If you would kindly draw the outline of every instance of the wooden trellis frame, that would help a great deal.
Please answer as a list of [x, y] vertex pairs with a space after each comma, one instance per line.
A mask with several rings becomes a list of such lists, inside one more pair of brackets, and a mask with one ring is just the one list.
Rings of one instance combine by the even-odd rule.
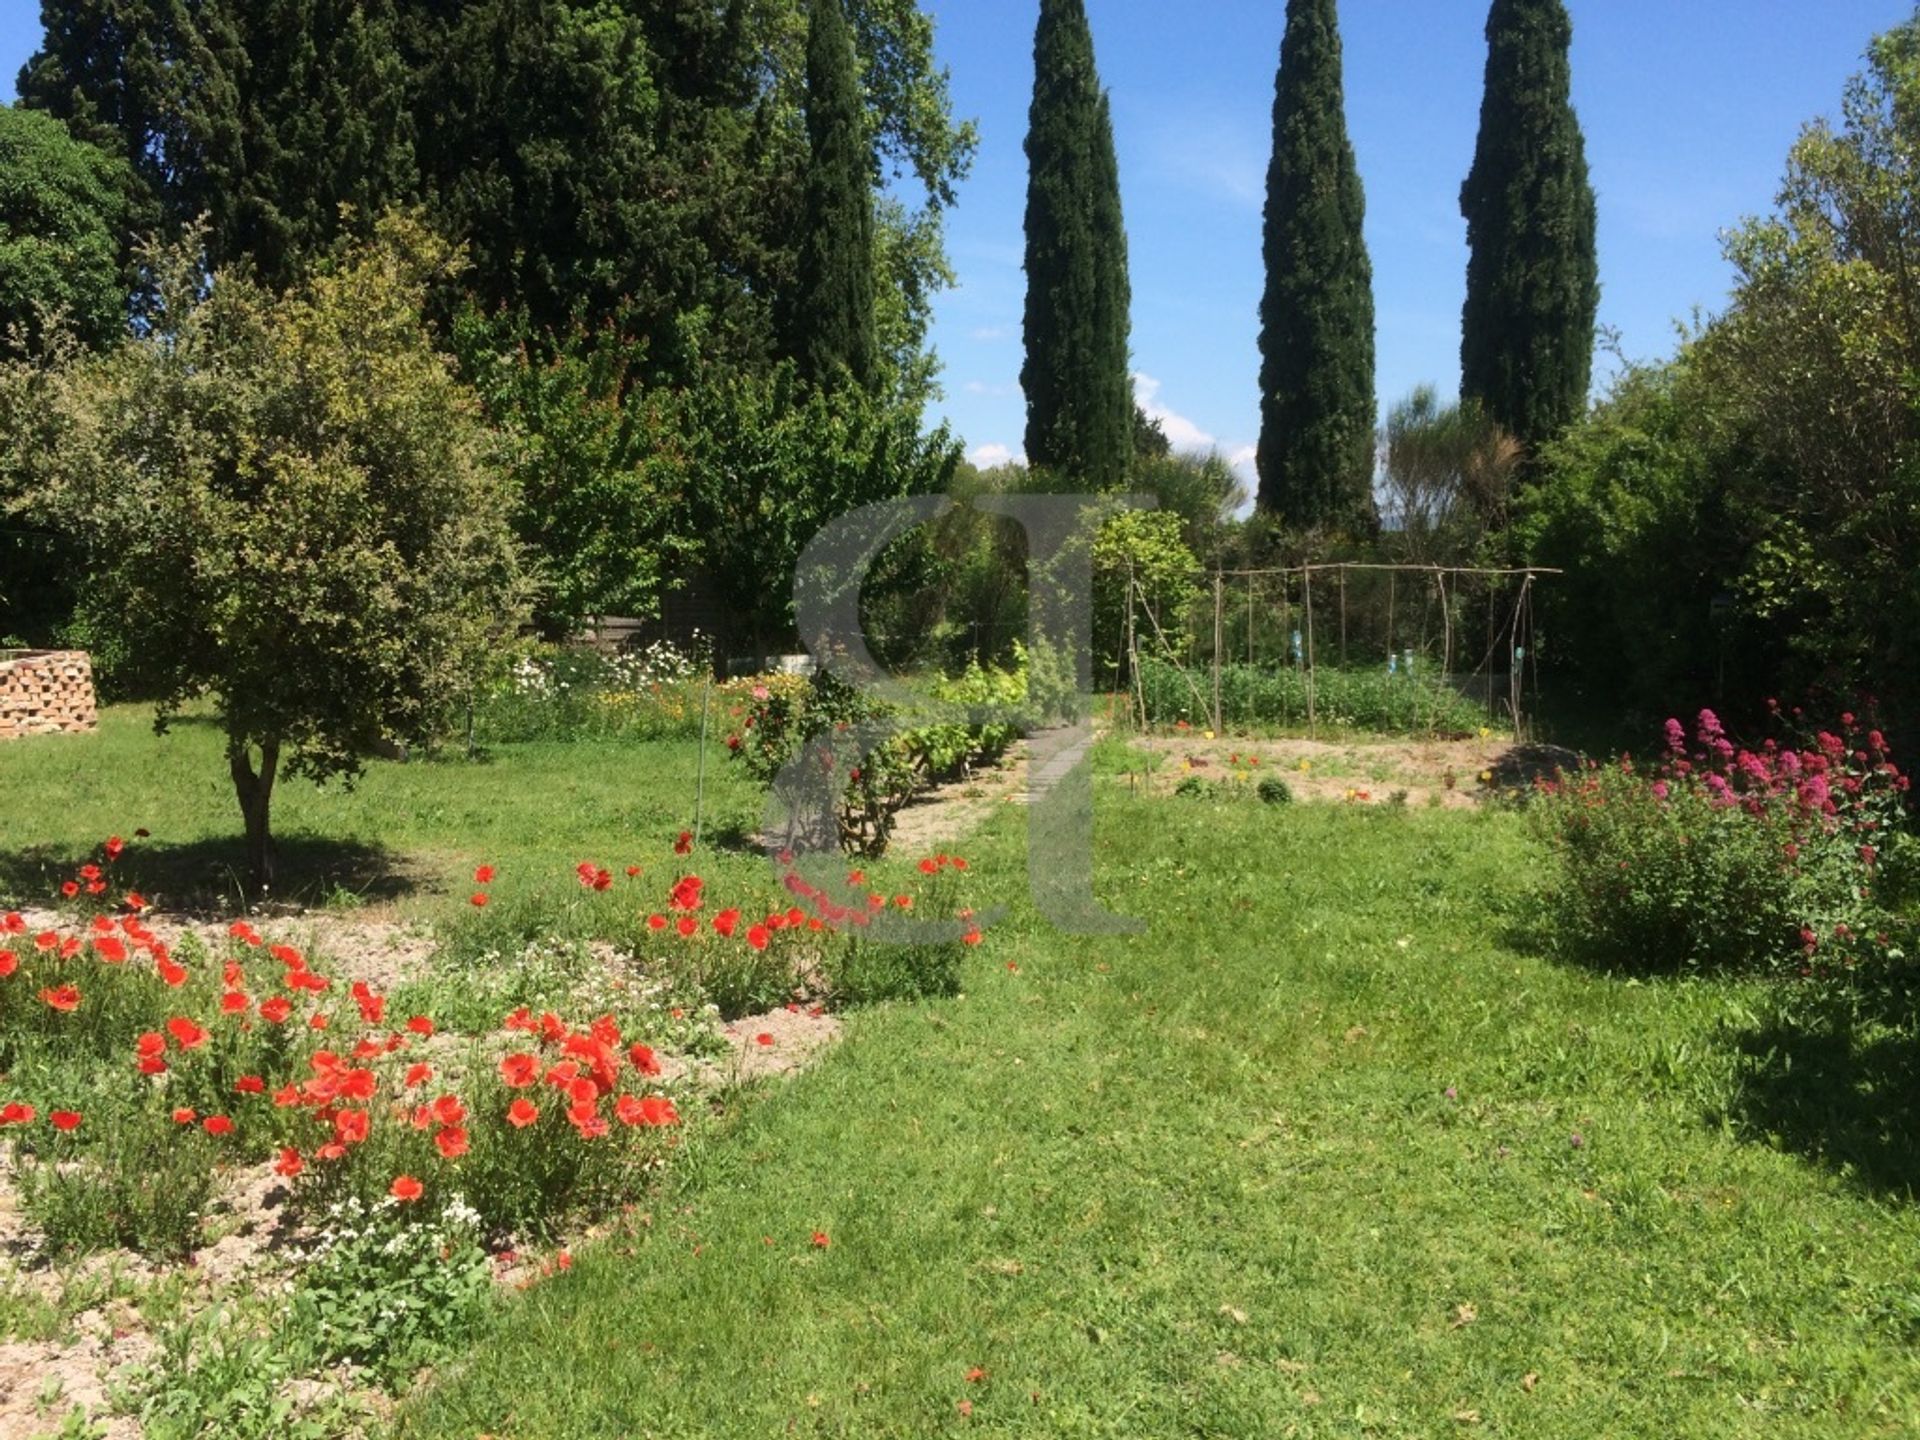
[[[1401, 579], [1410, 575], [1428, 577], [1423, 607], [1437, 603], [1440, 611], [1440, 668], [1443, 676], [1454, 677], [1457, 654], [1453, 607], [1475, 585], [1484, 585], [1487, 599], [1488, 647], [1468, 675], [1485, 675], [1488, 711], [1495, 714], [1495, 658], [1503, 662], [1508, 684], [1503, 709], [1517, 736], [1526, 733], [1526, 660], [1534, 660], [1534, 689], [1538, 688], [1538, 661], [1533, 649], [1533, 588], [1537, 579], [1565, 573], [1548, 567], [1481, 567], [1338, 561], [1283, 567], [1214, 570], [1206, 574], [1213, 601], [1209, 686], [1204, 689], [1192, 672], [1197, 669], [1201, 622], [1185, 626], [1185, 661], [1153, 612], [1144, 590], [1129, 573], [1125, 640], [1130, 674], [1129, 708], [1143, 727], [1149, 719], [1139, 663], [1145, 631], [1136, 624], [1135, 605], [1150, 624], [1157, 654], [1181, 671], [1199, 711], [1210, 716], [1216, 734], [1224, 731], [1222, 673], [1227, 651], [1227, 597], [1231, 581], [1245, 589], [1247, 615], [1246, 660], [1256, 665], [1257, 591], [1262, 582], [1279, 582], [1278, 604], [1267, 612], [1276, 615], [1289, 662], [1303, 668], [1308, 732], [1318, 733], [1314, 576], [1336, 580], [1339, 664], [1345, 669], [1349, 658], [1349, 576], [1375, 572], [1387, 576], [1387, 643], [1390, 666], [1396, 663], [1394, 642]], [[1299, 583], [1303, 641], [1296, 652], [1290, 634], [1291, 586]], [[1507, 581], [1515, 586], [1503, 623], [1496, 623], [1494, 586]], [[1420, 654], [1429, 654], [1431, 610], [1424, 608], [1418, 629]]]

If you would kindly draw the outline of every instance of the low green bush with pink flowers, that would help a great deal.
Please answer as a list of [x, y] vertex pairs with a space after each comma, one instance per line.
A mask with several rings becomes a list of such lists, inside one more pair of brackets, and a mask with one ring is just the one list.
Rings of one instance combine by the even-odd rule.
[[1648, 763], [1629, 757], [1539, 782], [1533, 811], [1559, 864], [1549, 902], [1554, 938], [1567, 951], [1628, 968], [1762, 971], [1836, 978], [1903, 961], [1905, 925], [1896, 903], [1913, 845], [1906, 823], [1907, 780], [1872, 720], [1845, 711], [1831, 728], [1806, 728], [1803, 712], [1770, 706], [1770, 734], [1746, 744], [1735, 740], [1712, 710], [1701, 710], [1691, 727], [1670, 718], [1659, 757]]

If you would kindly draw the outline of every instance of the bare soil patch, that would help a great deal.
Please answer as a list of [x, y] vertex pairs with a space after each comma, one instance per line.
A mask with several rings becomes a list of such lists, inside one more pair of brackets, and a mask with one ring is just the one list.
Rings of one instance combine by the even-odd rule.
[[1403, 790], [1408, 804], [1463, 808], [1475, 805], [1484, 797], [1502, 759], [1515, 746], [1510, 737], [1492, 735], [1467, 738], [1225, 739], [1210, 740], [1197, 736], [1149, 736], [1136, 739], [1132, 744], [1158, 762], [1146, 782], [1155, 792], [1168, 793], [1189, 777], [1252, 785], [1270, 775], [1284, 780], [1299, 800], [1344, 803], [1381, 803]]

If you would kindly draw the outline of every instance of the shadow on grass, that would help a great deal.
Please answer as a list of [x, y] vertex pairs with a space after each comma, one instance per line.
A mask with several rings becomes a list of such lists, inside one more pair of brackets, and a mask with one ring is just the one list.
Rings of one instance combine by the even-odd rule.
[[1912, 1200], [1920, 1195], [1920, 1148], [1913, 1143], [1914, 1121], [1920, 1114], [1920, 1036], [1916, 1035], [1911, 995], [1891, 993], [1870, 1013], [1772, 1017], [1735, 1040], [1742, 1057], [1742, 1075], [1729, 1116], [1748, 1139], [1774, 1144], [1830, 1167], [1870, 1192]]
[[[417, 892], [422, 884], [403, 855], [384, 846], [297, 832], [276, 837], [278, 879], [265, 903], [309, 906], [338, 903], [348, 897], [367, 904], [388, 901]], [[141, 841], [130, 846], [110, 877], [116, 891], [134, 888], [159, 909], [192, 913], [229, 915], [246, 902], [245, 844], [237, 836], [170, 844]], [[0, 896], [11, 905], [45, 905], [57, 902], [62, 881], [72, 878], [80, 865], [100, 857], [49, 846], [0, 851]]]

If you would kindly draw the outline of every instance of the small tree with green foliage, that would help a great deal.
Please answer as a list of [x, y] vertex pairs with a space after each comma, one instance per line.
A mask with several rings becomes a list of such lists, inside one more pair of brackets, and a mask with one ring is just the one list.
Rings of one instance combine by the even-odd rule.
[[577, 632], [589, 617], [608, 615], [647, 617], [657, 614], [667, 573], [699, 548], [676, 522], [685, 497], [686, 470], [681, 449], [670, 441], [679, 406], [672, 394], [635, 385], [636, 347], [612, 324], [595, 333], [579, 328], [559, 337], [536, 335], [523, 317], [488, 320], [470, 307], [454, 322], [454, 341], [462, 369], [505, 439], [513, 483], [513, 527], [525, 550], [533, 592], [533, 617], [543, 636], [558, 641]]
[[225, 731], [228, 766], [244, 820], [251, 876], [263, 889], [275, 879], [269, 807], [280, 770], [349, 780], [381, 743], [423, 744], [434, 738], [487, 662], [492, 642], [523, 615], [517, 557], [508, 522], [510, 498], [477, 402], [434, 349], [422, 315], [429, 281], [454, 267], [456, 254], [411, 219], [388, 218], [365, 247], [352, 250], [279, 299], [237, 274], [203, 277], [188, 247], [153, 255], [159, 300], [152, 330], [101, 356], [73, 352], [41, 365], [18, 362], [0, 372], [0, 432], [11, 436], [0, 475], [10, 504], [76, 533], [89, 552], [84, 618], [118, 673], [155, 698], [162, 730], [190, 701], [210, 699]]
[[119, 265], [127, 212], [128, 172], [113, 157], [73, 137], [58, 119], [16, 107], [0, 107], [0, 351], [11, 349], [15, 332], [29, 345], [42, 333], [45, 318], [59, 312], [72, 336], [95, 348], [113, 342], [125, 327], [126, 299]]

